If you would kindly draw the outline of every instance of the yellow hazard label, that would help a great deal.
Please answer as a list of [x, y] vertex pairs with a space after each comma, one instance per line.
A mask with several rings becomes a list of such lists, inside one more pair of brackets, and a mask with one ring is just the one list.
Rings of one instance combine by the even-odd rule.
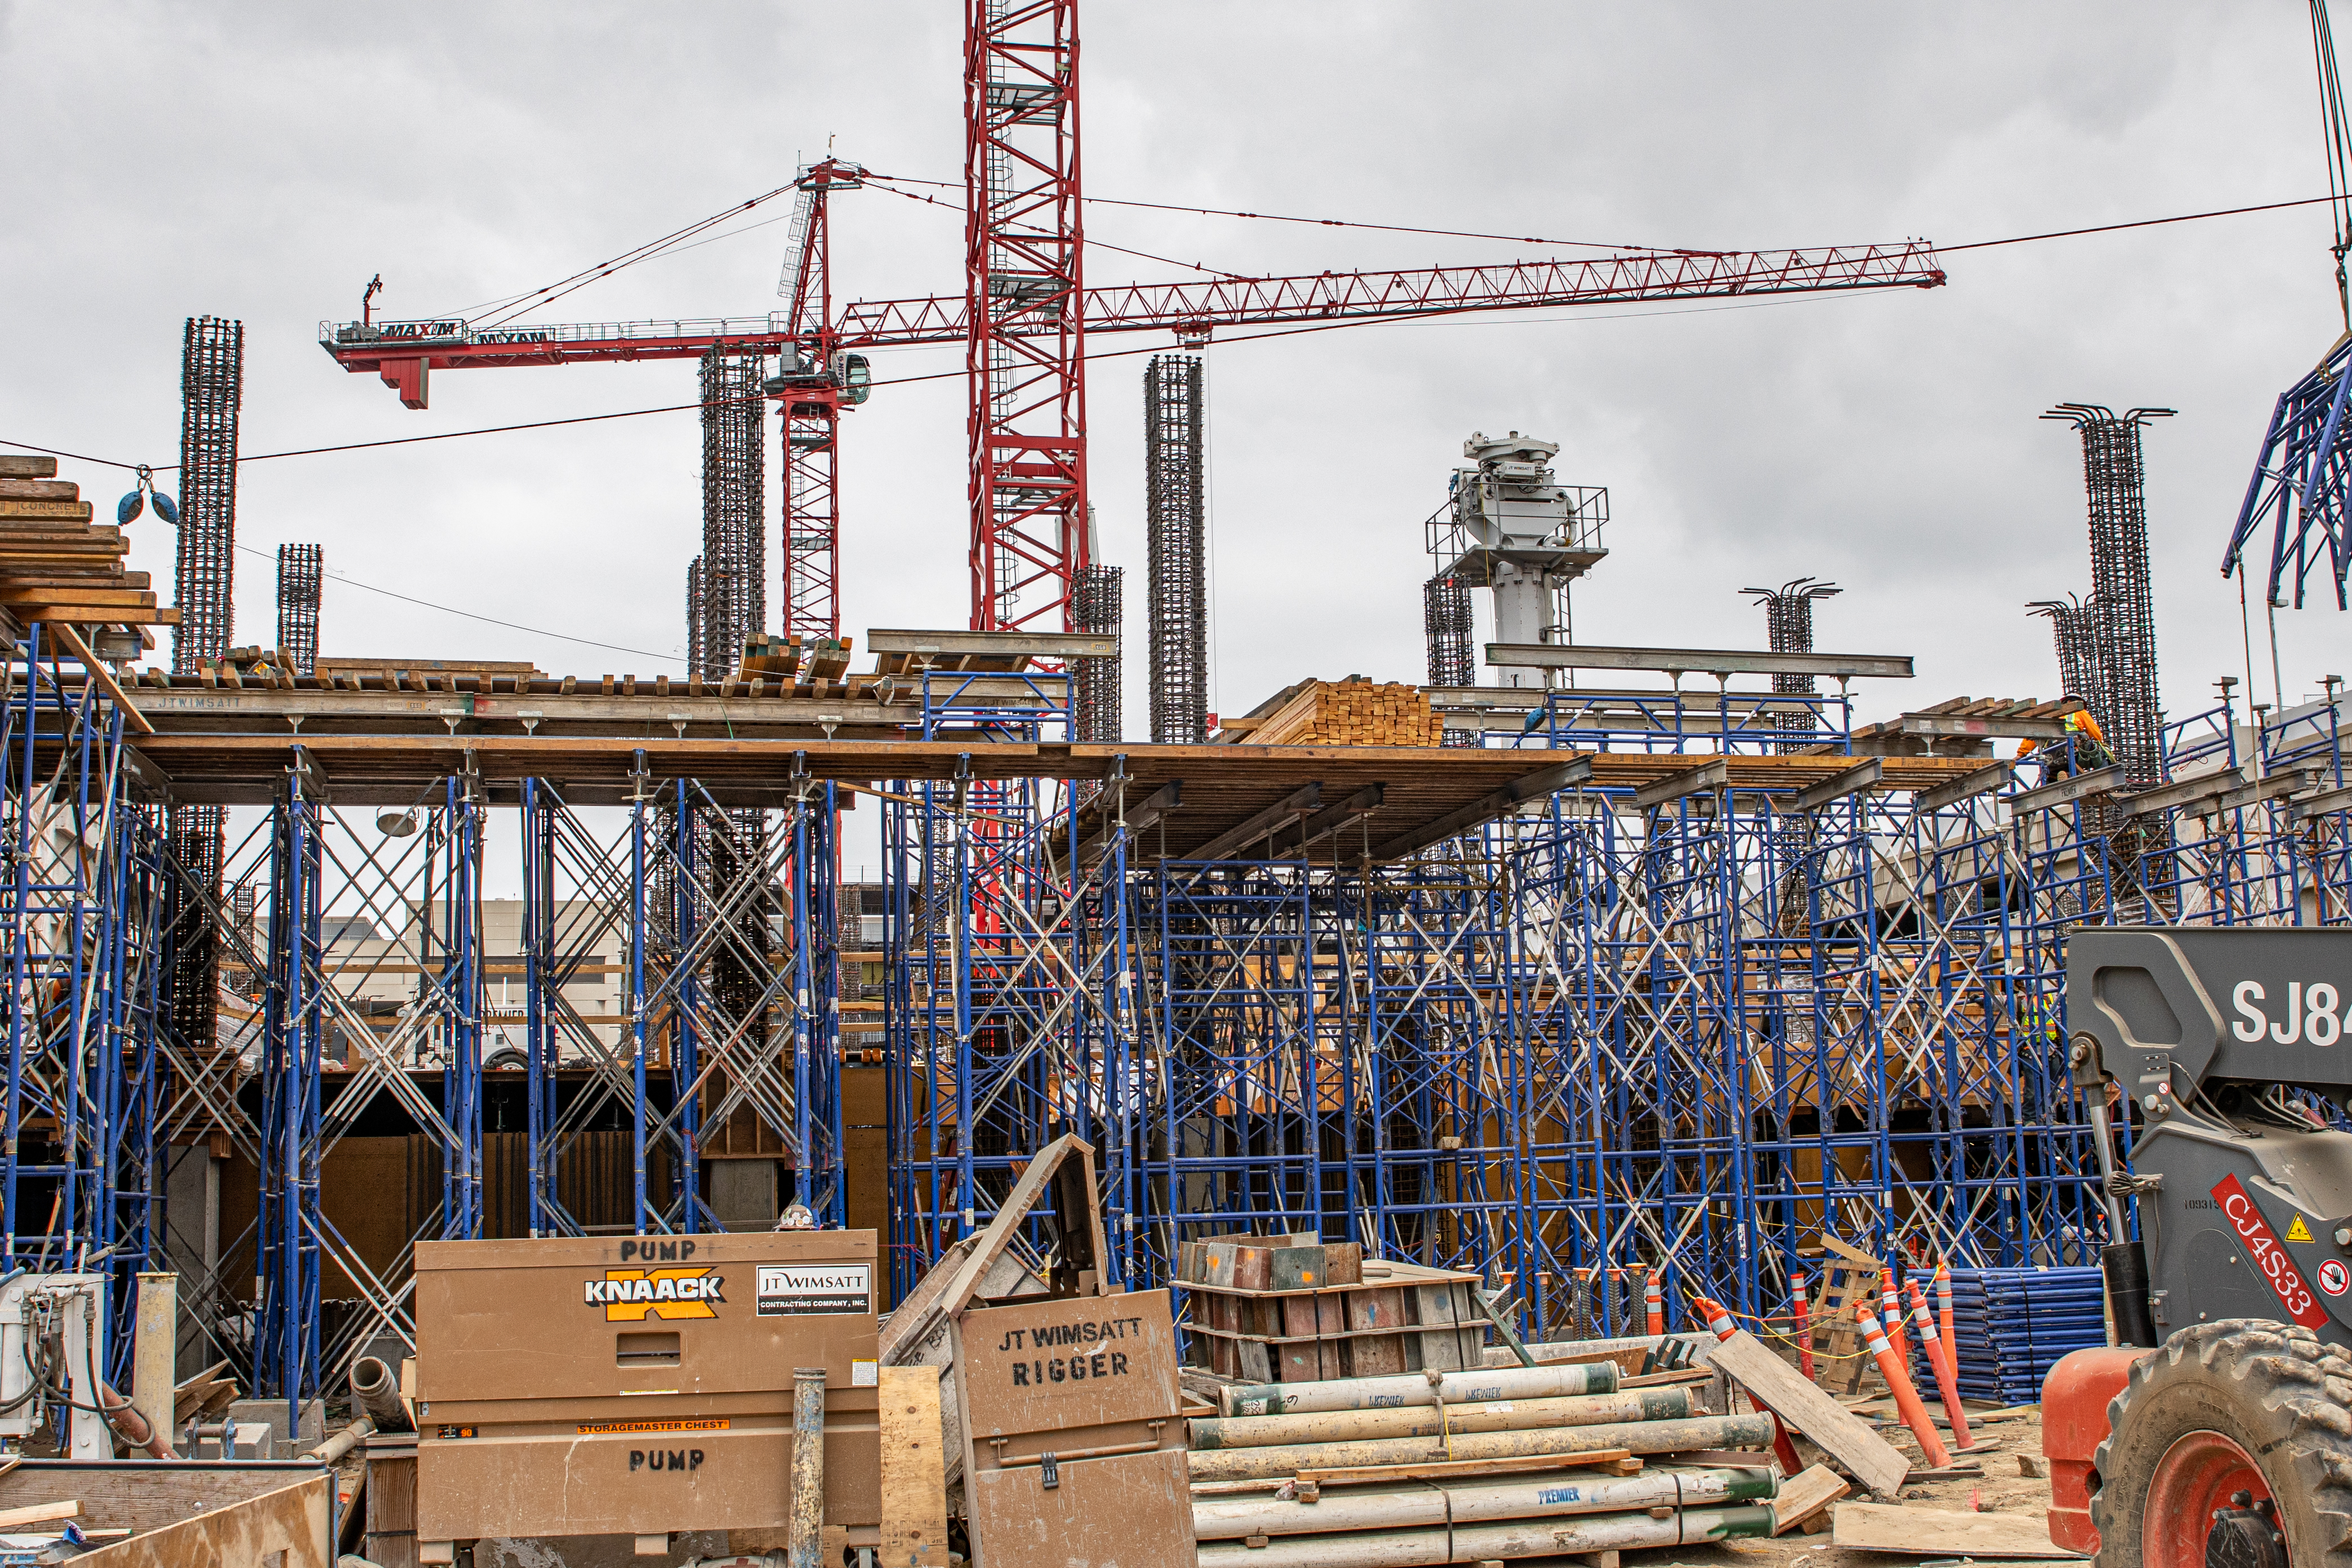
[[2297, 1214], [2285, 1233], [2284, 1239], [2293, 1242], [2309, 1242], [2314, 1239], [2301, 1215]]
[[663, 1421], [621, 1421], [577, 1424], [576, 1430], [579, 1435], [651, 1434], [676, 1432], [726, 1430], [730, 1426], [727, 1418], [702, 1418]]

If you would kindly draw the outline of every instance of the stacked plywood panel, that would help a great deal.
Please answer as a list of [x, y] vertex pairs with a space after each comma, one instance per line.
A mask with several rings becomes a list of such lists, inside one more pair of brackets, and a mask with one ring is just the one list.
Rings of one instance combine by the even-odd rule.
[[1443, 723], [1424, 693], [1412, 685], [1353, 679], [1337, 682], [1309, 679], [1285, 689], [1249, 718], [1225, 725], [1220, 738], [1255, 745], [1433, 746], [1443, 744]]
[[147, 574], [124, 570], [128, 545], [120, 528], [91, 523], [91, 504], [80, 499], [76, 483], [56, 479], [57, 461], [51, 457], [0, 455], [0, 609], [16, 627], [37, 621], [94, 625], [166, 625], [177, 620], [176, 610], [159, 608]]

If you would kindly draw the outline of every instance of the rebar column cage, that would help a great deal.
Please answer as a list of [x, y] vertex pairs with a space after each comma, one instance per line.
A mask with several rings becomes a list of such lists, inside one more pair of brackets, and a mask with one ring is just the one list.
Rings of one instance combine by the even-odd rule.
[[701, 652], [693, 672], [711, 681], [727, 678], [742, 656], [746, 640], [766, 629], [766, 589], [763, 359], [758, 354], [713, 348], [698, 363], [702, 432], [703, 547], [699, 561]]
[[2092, 599], [2099, 607], [2094, 622], [2099, 652], [2098, 682], [2109, 707], [2095, 710], [2130, 783], [2143, 787], [2163, 782], [2164, 758], [2140, 431], [2148, 421], [2171, 416], [2170, 409], [2134, 408], [2118, 415], [2102, 406], [2067, 404], [2049, 411], [2042, 417], [2071, 423], [2079, 432], [2083, 445], [2092, 572]]
[[1145, 495], [1149, 584], [1150, 731], [1155, 743], [1203, 743], [1207, 697], [1203, 363], [1198, 356], [1165, 354], [1149, 360], [1144, 376]]
[[1092, 742], [1114, 742], [1122, 738], [1123, 637], [1122, 632], [1123, 568], [1092, 563], [1076, 574], [1073, 583], [1069, 629], [1075, 632], [1104, 633], [1121, 639], [1122, 649], [1107, 656], [1084, 657], [1073, 660], [1073, 738]]
[[323, 551], [320, 544], [281, 543], [277, 550], [277, 651], [294, 674], [307, 676], [315, 674], [318, 655], [323, 578]]
[[204, 663], [224, 658], [232, 641], [234, 562], [238, 423], [242, 384], [243, 323], [207, 316], [188, 319], [184, 329], [180, 488], [175, 571], [175, 602], [182, 616], [173, 630], [173, 669], [189, 674]]

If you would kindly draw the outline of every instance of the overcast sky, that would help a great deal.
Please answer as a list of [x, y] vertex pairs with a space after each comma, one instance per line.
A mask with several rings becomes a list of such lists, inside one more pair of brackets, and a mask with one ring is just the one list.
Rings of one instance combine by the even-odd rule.
[[[1518, 429], [1559, 441], [1561, 478], [1611, 489], [1610, 557], [1576, 596], [1580, 641], [1761, 647], [1763, 620], [1737, 590], [1810, 574], [1845, 585], [1817, 616], [1822, 647], [1916, 655], [1919, 679], [1864, 692], [1865, 717], [1960, 695], [2053, 695], [2049, 634], [2023, 602], [2088, 587], [2078, 443], [2035, 416], [2061, 400], [2178, 408], [2147, 437], [2163, 690], [2175, 717], [2206, 705], [2214, 676], [2242, 669], [2237, 596], [2217, 566], [2274, 398], [2338, 332], [2324, 206], [1953, 255], [1945, 289], [1367, 327], [1211, 349], [1214, 708], [1236, 712], [1303, 675], [1421, 679], [1422, 529], [1470, 431]], [[691, 363], [441, 373], [421, 414], [316, 347], [317, 322], [354, 317], [370, 275], [384, 276], [383, 314], [417, 317], [530, 289], [776, 185], [827, 147], [889, 174], [953, 181], [961, 172], [960, 6], [950, 4], [173, 5], [0, 4], [0, 437], [128, 461], [176, 460], [181, 321], [207, 311], [247, 323], [247, 454], [689, 401]], [[2326, 194], [2305, 17], [2301, 5], [1510, 5], [1088, 2], [1082, 17], [1087, 188], [1095, 195], [1405, 225], [1715, 248], [1990, 238]], [[250, 465], [238, 502], [240, 544], [323, 543], [326, 653], [518, 658], [579, 675], [680, 668], [683, 571], [699, 542], [698, 434], [692, 414]], [[967, 618], [961, 350], [880, 355], [877, 377], [942, 376], [879, 389], [844, 434], [844, 626], [961, 626]], [[1494, 260], [1528, 247], [1093, 207], [1094, 239], [1247, 274]], [[773, 308], [787, 206], [769, 223], [575, 293], [547, 314], [567, 321], [760, 314]], [[835, 198], [835, 280], [845, 296], [961, 295], [961, 213], [870, 190]], [[1097, 361], [1089, 383], [1094, 491], [1108, 559], [1129, 567], [1129, 639], [1142, 619], [1139, 354]], [[2351, 625], [2329, 605], [2278, 616], [2288, 700], [2352, 666]], [[271, 640], [271, 563], [238, 556], [237, 639]], [[400, 602], [357, 583], [632, 651], [535, 636]], [[1187, 275], [1094, 248], [1090, 283]], [[150, 513], [132, 560], [169, 582], [172, 539]], [[125, 487], [117, 472], [67, 464], [102, 507]], [[1129, 735], [1146, 733], [1139, 679], [1129, 686]]]

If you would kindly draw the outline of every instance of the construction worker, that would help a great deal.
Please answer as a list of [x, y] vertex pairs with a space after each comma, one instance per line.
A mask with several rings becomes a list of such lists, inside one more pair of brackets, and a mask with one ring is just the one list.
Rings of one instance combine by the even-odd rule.
[[2054, 744], [2046, 747], [2032, 740], [2021, 741], [2016, 755], [2020, 762], [2037, 755], [2044, 765], [2046, 776], [2053, 779], [2075, 773], [2088, 773], [2114, 765], [2116, 760], [2095, 717], [2086, 709], [2068, 714], [2063, 721], [2072, 744], [2070, 762], [2067, 749]]

